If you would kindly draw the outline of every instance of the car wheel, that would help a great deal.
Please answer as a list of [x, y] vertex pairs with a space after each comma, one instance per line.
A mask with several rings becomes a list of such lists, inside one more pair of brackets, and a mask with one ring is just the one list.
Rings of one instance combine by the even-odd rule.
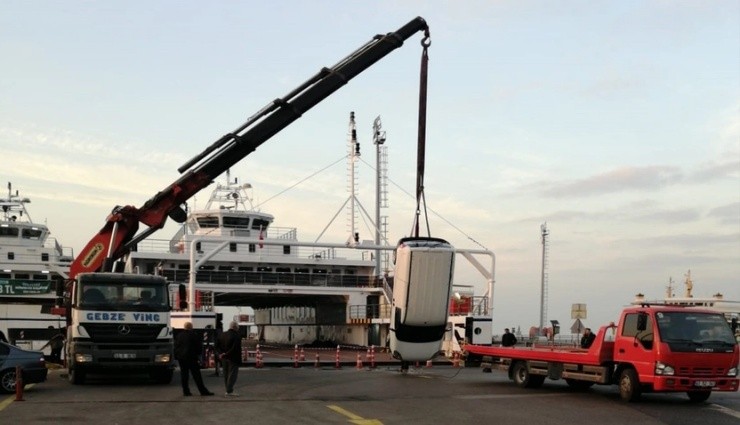
[[16, 373], [14, 369], [9, 369], [0, 373], [0, 392], [8, 394], [15, 392], [16, 386]]

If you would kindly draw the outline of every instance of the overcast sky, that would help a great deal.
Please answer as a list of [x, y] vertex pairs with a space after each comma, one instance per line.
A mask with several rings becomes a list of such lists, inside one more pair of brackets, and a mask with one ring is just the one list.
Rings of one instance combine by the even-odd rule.
[[[571, 303], [587, 303], [587, 325], [594, 327], [614, 319], [639, 291], [652, 298], [663, 297], [669, 277], [676, 281], [676, 293], [683, 294], [684, 275], [690, 268], [697, 297], [722, 292], [727, 298], [740, 299], [740, 4], [736, 1], [380, 1], [376, 2], [324, 1], [244, 2], [152, 1], [106, 2], [5, 0], [0, 8], [0, 177], [32, 199], [31, 216], [48, 223], [56, 239], [78, 252], [100, 228], [113, 205], [140, 205], [178, 178], [177, 168], [225, 133], [234, 130], [267, 103], [290, 92], [323, 67], [333, 65], [376, 35], [394, 31], [419, 15], [428, 21], [431, 32], [426, 170], [426, 204], [441, 217], [431, 214], [432, 235], [447, 239], [459, 248], [490, 248], [497, 256], [493, 328], [537, 325], [539, 318], [541, 255], [540, 226], [546, 222], [550, 231], [548, 316], [569, 327]], [[363, 154], [359, 169], [359, 201], [372, 212], [374, 189], [372, 122], [379, 115], [387, 135], [389, 161], [390, 240], [407, 236], [412, 226], [414, 185], [421, 34], [417, 35], [275, 136], [232, 169], [232, 175], [252, 183], [262, 210], [274, 214], [277, 226], [298, 227], [300, 239], [314, 241], [348, 197], [345, 156], [349, 113], [354, 110]], [[457, 282], [484, 289], [484, 281], [459, 260]], [[348, 238], [345, 212], [321, 240], [343, 242]], [[281, 195], [285, 189], [334, 162], [334, 166]], [[169, 225], [151, 238], [168, 239], [176, 229]], [[369, 229], [360, 225], [361, 238], [373, 239]]]

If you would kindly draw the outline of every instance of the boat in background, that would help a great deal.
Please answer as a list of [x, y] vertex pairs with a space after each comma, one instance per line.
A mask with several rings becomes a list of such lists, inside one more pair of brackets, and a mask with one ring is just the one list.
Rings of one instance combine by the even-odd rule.
[[[197, 322], [203, 317], [201, 328], [214, 325], [215, 311], [224, 307], [251, 308], [254, 314], [245, 321], [243, 315], [234, 319], [255, 326], [256, 330], [246, 329], [244, 334], [255, 333], [258, 340], [284, 344], [306, 344], [321, 342], [360, 345], [381, 345], [386, 335], [381, 330], [381, 323], [371, 324], [385, 310], [384, 279], [375, 276], [374, 250], [356, 246], [299, 242], [297, 229], [273, 226], [274, 216], [254, 208], [249, 191], [251, 184], [239, 184], [237, 179], [231, 180], [227, 173], [226, 182], [216, 184], [205, 207], [191, 211], [181, 229], [169, 240], [148, 239], [142, 242], [126, 257], [124, 270], [128, 272], [163, 275], [170, 283], [186, 286], [194, 279], [193, 312], [189, 307], [173, 312], [173, 327], [181, 328], [185, 321]], [[181, 300], [192, 299], [176, 288], [171, 293], [172, 305], [178, 310]], [[191, 263], [196, 270], [191, 277]]]
[[687, 270], [684, 281], [685, 291], [683, 296], [675, 296], [674, 280], [671, 277], [666, 288], [666, 295], [663, 299], [647, 300], [642, 293], [636, 295], [633, 305], [650, 304], [654, 304], [677, 305], [689, 307], [695, 307], [712, 310], [722, 313], [734, 329], [736, 337], [740, 342], [740, 326], [737, 325], [740, 318], [740, 300], [730, 300], [725, 298], [723, 294], [717, 293], [709, 297], [695, 297], [693, 293], [694, 284], [691, 274], [691, 270]]
[[69, 271], [69, 267], [74, 257], [72, 249], [64, 247], [54, 238], [46, 225], [33, 221], [25, 206], [31, 202], [29, 198], [21, 197], [17, 190], [13, 193], [12, 186], [9, 182], [7, 196], [0, 199], [0, 327], [11, 343], [26, 349], [36, 350], [65, 326], [65, 318], [51, 314], [58, 288], [62, 288]]

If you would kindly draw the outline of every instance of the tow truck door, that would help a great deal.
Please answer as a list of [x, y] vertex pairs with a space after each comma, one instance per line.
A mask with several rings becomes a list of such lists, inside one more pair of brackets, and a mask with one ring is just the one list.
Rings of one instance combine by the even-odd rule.
[[614, 360], [618, 363], [624, 363], [633, 365], [637, 371], [641, 382], [651, 382], [654, 373], [655, 361], [655, 348], [653, 343], [654, 337], [653, 321], [651, 316], [645, 312], [637, 311], [627, 313], [623, 315], [619, 330], [615, 340], [614, 352]]

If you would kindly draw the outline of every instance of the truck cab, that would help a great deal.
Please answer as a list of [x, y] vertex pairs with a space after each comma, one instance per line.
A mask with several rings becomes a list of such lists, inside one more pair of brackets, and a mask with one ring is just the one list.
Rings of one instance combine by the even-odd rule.
[[69, 379], [74, 384], [83, 384], [87, 373], [110, 373], [119, 371], [148, 373], [152, 378], [161, 383], [170, 383], [173, 373], [173, 337], [170, 325], [170, 310], [168, 284], [164, 278], [156, 276], [116, 273], [84, 273], [77, 276], [73, 286], [70, 301], [67, 352]]
[[738, 391], [738, 346], [731, 329], [724, 317], [720, 313], [700, 309], [670, 306], [643, 305], [623, 310], [614, 340], [614, 362], [617, 366], [616, 375], [623, 398], [632, 400], [638, 398], [641, 392], [686, 392], [692, 401], [705, 401], [713, 390], [728, 391]]

